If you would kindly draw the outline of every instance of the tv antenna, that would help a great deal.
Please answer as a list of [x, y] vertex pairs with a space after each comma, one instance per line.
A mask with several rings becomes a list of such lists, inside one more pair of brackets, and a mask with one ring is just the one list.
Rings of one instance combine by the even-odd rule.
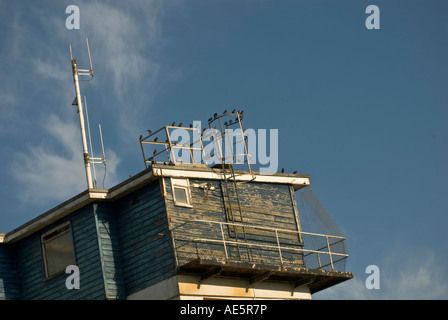
[[[70, 53], [76, 96], [72, 104], [78, 106], [78, 112], [80, 124], [83, 149], [83, 155], [88, 189], [96, 189], [96, 175], [94, 165], [100, 163], [104, 164], [106, 167], [106, 162], [101, 129], [101, 125], [99, 125], [99, 129], [102, 151], [102, 157], [93, 157], [93, 151], [91, 139], [86, 99], [84, 98], [84, 102], [86, 109], [87, 121], [87, 125], [90, 147], [90, 153], [89, 153], [86, 134], [85, 125], [86, 122], [84, 118], [82, 99], [81, 97], [79, 81], [88, 81], [93, 79], [94, 75], [88, 40], [86, 37], [86, 44], [90, 65], [90, 69], [79, 69], [76, 62], [73, 58], [71, 44], [70, 47]], [[103, 180], [103, 189], [104, 187], [104, 178]], [[93, 171], [93, 180], [92, 177], [92, 169]]]

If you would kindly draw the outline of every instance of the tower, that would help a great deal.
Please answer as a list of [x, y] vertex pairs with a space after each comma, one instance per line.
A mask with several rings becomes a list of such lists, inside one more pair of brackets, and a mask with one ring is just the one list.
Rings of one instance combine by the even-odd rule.
[[[310, 299], [312, 294], [352, 278], [353, 274], [344, 270], [348, 256], [344, 238], [309, 188], [311, 176], [295, 173], [254, 171], [250, 136], [243, 126], [244, 111], [236, 110], [213, 114], [203, 129], [199, 120], [188, 126], [174, 123], [140, 136], [139, 141], [144, 163], [144, 170], [109, 189], [96, 189], [94, 163], [105, 163], [104, 148], [102, 158], [93, 157], [86, 101], [86, 121], [79, 85], [80, 77], [94, 77], [87, 38], [86, 40], [91, 69], [79, 69], [71, 53], [71, 60], [76, 96], [74, 103], [78, 108], [87, 183], [87, 189], [10, 232], [0, 234], [0, 299], [156, 299], [175, 300], [198, 299]], [[74, 265], [82, 274], [77, 291], [66, 286], [66, 268]], [[318, 221], [324, 221], [325, 228], [317, 230], [307, 228], [307, 221], [314, 217]]]
[[[317, 215], [331, 223], [329, 216], [323, 217], [318, 201], [309, 189], [310, 177], [306, 175], [282, 173], [260, 173], [252, 170], [248, 137], [242, 123], [244, 111], [235, 111], [210, 116], [207, 128], [201, 130], [198, 121], [188, 127], [173, 124], [154, 131], [148, 129], [148, 135], [139, 137], [145, 166], [161, 179], [161, 186], [165, 203], [167, 223], [176, 272], [174, 276], [132, 294], [130, 298], [225, 299], [249, 299], [264, 298], [287, 299], [308, 299], [315, 292], [351, 278], [352, 274], [345, 271], [345, 262], [348, 256], [342, 234], [317, 233], [310, 230], [303, 230], [301, 220], [303, 212], [298, 211], [296, 191], [306, 190], [299, 195], [300, 206], [308, 216]], [[171, 286], [166, 295], [161, 297], [159, 288]], [[232, 125], [238, 130], [228, 130]], [[209, 149], [205, 141], [213, 146]], [[182, 149], [182, 155], [175, 152]], [[245, 166], [243, 171], [238, 166]]]

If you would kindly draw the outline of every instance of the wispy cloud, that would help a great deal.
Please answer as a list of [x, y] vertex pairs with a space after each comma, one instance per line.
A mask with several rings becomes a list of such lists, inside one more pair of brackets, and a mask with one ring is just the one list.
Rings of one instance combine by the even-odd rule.
[[86, 33], [94, 49], [92, 56], [94, 63], [102, 70], [101, 79], [107, 79], [108, 86], [112, 86], [114, 103], [110, 105], [120, 124], [120, 128], [126, 137], [129, 133], [135, 135], [133, 128], [138, 126], [143, 116], [147, 113], [152, 101], [158, 90], [157, 81], [160, 77], [160, 72], [162, 65], [159, 57], [163, 43], [161, 32], [161, 21], [162, 1], [133, 1], [127, 2], [84, 2], [79, 5], [82, 17], [82, 28]]
[[[20, 153], [16, 154], [16, 160], [12, 166], [12, 170], [15, 177], [22, 185], [21, 200], [25, 203], [32, 202], [36, 204], [41, 204], [51, 201], [60, 201], [70, 197], [87, 188], [81, 148], [79, 128], [72, 122], [65, 122], [54, 114], [49, 116], [43, 127], [49, 135], [49, 139], [36, 146], [31, 146], [26, 153]], [[119, 160], [114, 151], [109, 151], [107, 157], [111, 159], [107, 164], [107, 183], [116, 183], [116, 178], [115, 176]], [[104, 167], [97, 165], [96, 167], [98, 183], [98, 187], [101, 188], [104, 175]]]
[[377, 264], [380, 271], [380, 289], [367, 289], [365, 283], [369, 274], [365, 273], [355, 274], [355, 278], [316, 294], [314, 298], [321, 299], [347, 299], [366, 300], [370, 299], [387, 300], [413, 300], [436, 299], [448, 299], [448, 282], [445, 276], [448, 264], [445, 258], [430, 248], [424, 247], [402, 245], [400, 246], [394, 246], [394, 250], [386, 251], [384, 256]]
[[[115, 124], [112, 138], [123, 139], [114, 143], [114, 151], [106, 141], [107, 176], [104, 187], [109, 187], [117, 182], [118, 168], [121, 158], [116, 151], [122, 142], [136, 138], [139, 125], [151, 109], [150, 103], [157, 92], [157, 81], [160, 77], [161, 62], [157, 59], [163, 42], [161, 36], [161, 22], [162, 0], [145, 1], [135, 0], [130, 2], [112, 1], [76, 1], [81, 13], [81, 27], [80, 31], [66, 30], [64, 21], [66, 15], [52, 8], [61, 7], [60, 1], [49, 2], [45, 7], [32, 6], [15, 14], [7, 41], [14, 52], [2, 51], [1, 55], [15, 61], [20, 68], [12, 75], [15, 83], [22, 83], [22, 89], [0, 92], [2, 100], [2, 117], [18, 120], [9, 130], [19, 132], [24, 138], [32, 128], [33, 143], [21, 144], [29, 147], [13, 150], [11, 172], [23, 191], [20, 197], [22, 202], [43, 204], [48, 201], [60, 201], [86, 188], [86, 183], [80, 141], [79, 123], [75, 112], [62, 112], [60, 107], [71, 103], [74, 97], [74, 90], [70, 72], [68, 45], [71, 42], [80, 67], [88, 67], [84, 41], [85, 37], [89, 38], [96, 77], [89, 85], [97, 95], [88, 100], [97, 100], [93, 106], [100, 105], [104, 118]], [[98, 188], [103, 186], [104, 167], [96, 166]], [[5, 85], [11, 81], [0, 75], [0, 82]], [[51, 35], [45, 43], [41, 43], [42, 34]], [[8, 111], [3, 109], [7, 105], [15, 105]], [[29, 21], [40, 27], [31, 28]]]
[[49, 201], [60, 200], [76, 194], [74, 191], [82, 191], [85, 187], [85, 175], [82, 164], [82, 155], [78, 151], [80, 148], [78, 128], [72, 123], [63, 122], [56, 115], [51, 115], [48, 120], [44, 125], [45, 128], [52, 138], [52, 144], [46, 143], [42, 143], [36, 146], [31, 146], [25, 154], [25, 152], [16, 154], [12, 169], [15, 178], [21, 183], [23, 190], [21, 194], [21, 198], [24, 203], [32, 202], [37, 204], [41, 204]]

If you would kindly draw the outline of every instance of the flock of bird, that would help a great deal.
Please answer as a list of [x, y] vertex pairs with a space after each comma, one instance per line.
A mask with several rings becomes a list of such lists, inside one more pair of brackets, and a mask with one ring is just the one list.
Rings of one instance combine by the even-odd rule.
[[[237, 115], [237, 117], [234, 122], [233, 120], [225, 121], [224, 124], [226, 126], [230, 126], [230, 125], [238, 123], [239, 121], [243, 119], [244, 111], [240, 110], [236, 111], [236, 109], [232, 109], [234, 110], [228, 114], [226, 109], [223, 111], [222, 116]], [[218, 118], [218, 114], [216, 113], [215, 112], [214, 116], [209, 118], [208, 121], [210, 123]], [[152, 130], [148, 128], [147, 132], [149, 137], [152, 133]], [[178, 127], [182, 127], [184, 123], [180, 122], [177, 126]], [[174, 127], [176, 126], [176, 122], [172, 122], [171, 126]], [[143, 140], [143, 136], [141, 134], [140, 136], [140, 140]], [[192, 123], [188, 126], [193, 129], [193, 127]], [[158, 138], [156, 137], [153, 142], [157, 142]], [[204, 131], [207, 129], [205, 128], [202, 130]]]
[[[237, 123], [243, 119], [244, 111], [240, 110], [233, 109], [230, 113], [227, 113], [227, 110], [224, 110], [221, 116], [218, 116], [218, 113], [214, 113], [213, 117], [210, 117], [208, 120], [209, 124], [215, 120], [219, 118], [224, 116], [237, 115], [237, 117], [234, 122], [233, 120], [225, 121], [224, 124], [227, 128], [229, 126]], [[155, 149], [152, 157], [147, 160], [151, 160], [158, 154], [156, 149]], [[152, 130], [148, 129], [147, 131], [148, 135], [147, 139], [152, 134]], [[176, 122], [172, 122], [171, 127], [176, 127]], [[180, 122], [177, 126], [178, 127], [182, 127], [184, 123]], [[158, 137], [155, 137], [153, 141], [154, 142], [158, 142]], [[142, 135], [140, 135], [140, 142], [144, 139]], [[285, 172], [284, 168], [281, 168], [281, 173]], [[193, 129], [193, 127], [192, 123], [188, 126]], [[297, 171], [294, 171], [293, 174], [297, 174]], [[164, 142], [168, 144], [168, 139]], [[207, 128], [203, 128], [203, 133], [206, 129]]]

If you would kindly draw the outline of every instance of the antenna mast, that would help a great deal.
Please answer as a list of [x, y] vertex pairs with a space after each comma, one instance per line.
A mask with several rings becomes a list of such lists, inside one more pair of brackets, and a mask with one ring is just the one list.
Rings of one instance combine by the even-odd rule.
[[[78, 112], [80, 124], [82, 140], [83, 148], [83, 155], [88, 189], [92, 189], [96, 188], [96, 182], [92, 178], [92, 174], [90, 164], [99, 163], [96, 161], [100, 160], [105, 165], [104, 148], [103, 149], [103, 159], [94, 158], [89, 155], [86, 133], [84, 115], [81, 95], [80, 90], [79, 81], [91, 80], [94, 76], [89, 46], [88, 40], [86, 37], [86, 42], [87, 48], [90, 64], [90, 69], [79, 69], [75, 59], [73, 59], [71, 45], [70, 46], [70, 54], [72, 66], [73, 76], [75, 87], [76, 97], [72, 104], [78, 106]], [[80, 80], [79, 77], [81, 76], [89, 76], [91, 79], [86, 79]], [[101, 142], [103, 146], [102, 139], [102, 134], [101, 136]]]

